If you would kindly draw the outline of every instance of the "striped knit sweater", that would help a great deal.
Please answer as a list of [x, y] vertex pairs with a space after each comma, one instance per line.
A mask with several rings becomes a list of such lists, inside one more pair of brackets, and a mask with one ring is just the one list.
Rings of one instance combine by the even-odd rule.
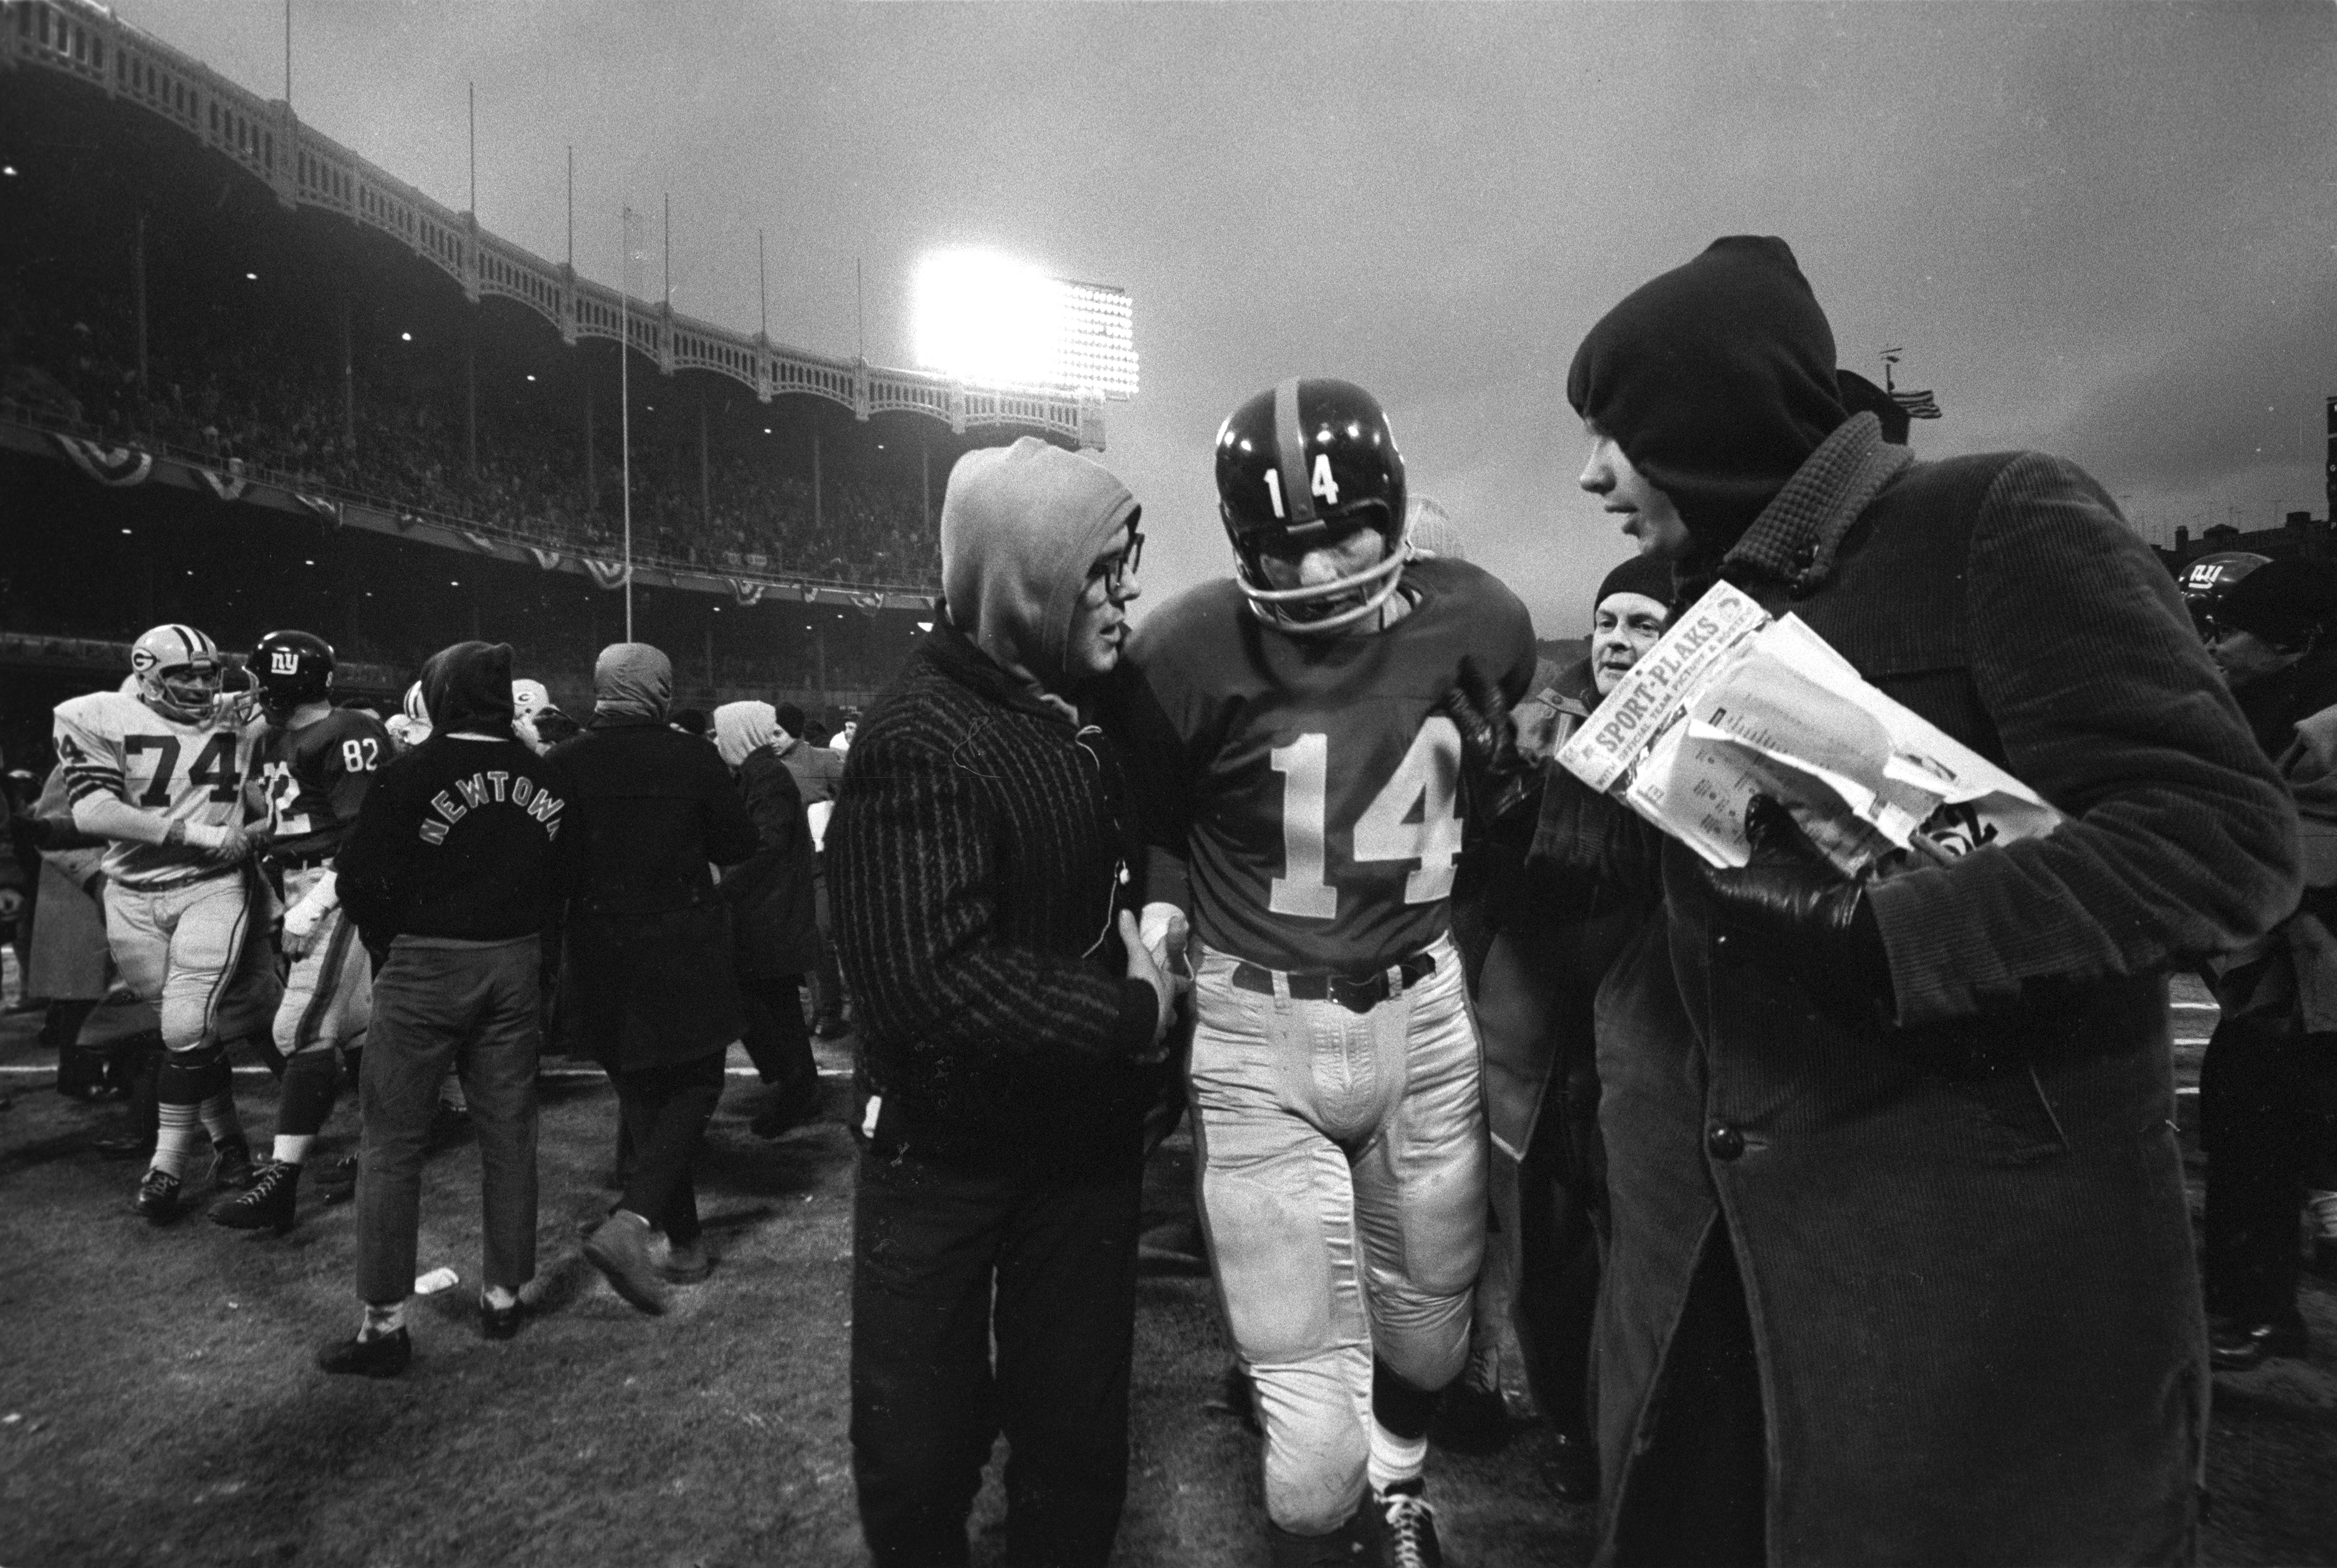
[[1136, 1158], [1140, 1117], [1162, 1085], [1161, 1069], [1131, 1060], [1149, 1053], [1156, 1000], [1148, 984], [1127, 979], [1112, 918], [1124, 897], [1120, 869], [1134, 863], [1117, 763], [1100, 737], [1036, 699], [945, 622], [941, 622], [865, 717], [852, 749], [826, 848], [838, 957], [858, 1006], [857, 1127], [867, 1135], [866, 1101], [880, 1097], [872, 1142], [958, 1164], [1074, 1163]]

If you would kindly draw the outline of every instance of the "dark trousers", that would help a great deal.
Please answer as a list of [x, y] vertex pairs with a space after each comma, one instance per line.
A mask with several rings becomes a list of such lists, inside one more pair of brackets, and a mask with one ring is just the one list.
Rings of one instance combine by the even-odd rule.
[[[1519, 1190], [1516, 1279], [1511, 1316], [1534, 1403], [1555, 1429], [1572, 1438], [1588, 1440], [1593, 1435], [1589, 1408], [1589, 1379], [1601, 1262], [1600, 1215], [1602, 1200], [1588, 1170], [1569, 1171], [1559, 1126], [1540, 1126], [1526, 1159], [1515, 1168]], [[1545, 1123], [1556, 1122], [1555, 1106], [1544, 1112]]]
[[816, 924], [818, 938], [819, 958], [813, 978], [813, 995], [816, 1024], [825, 1027], [842, 1022], [845, 1009], [844, 987], [833, 938], [831, 900], [822, 857], [816, 864], [814, 883]]
[[690, 1169], [724, 1088], [724, 1054], [716, 1052], [680, 1063], [611, 1073], [634, 1163], [625, 1174], [621, 1207], [643, 1217], [676, 1247], [693, 1243], [701, 1232]]
[[2298, 1033], [2287, 1019], [2243, 1015], [2219, 1023], [2205, 1051], [2201, 1075], [2202, 1145], [2208, 1155], [2202, 1274], [2208, 1310], [2248, 1324], [2299, 1322], [2300, 1210], [2306, 1178], [2325, 1172], [2330, 1124], [2320, 1107], [2320, 1080], [2329, 1076], [2337, 1039]]
[[[1614, 1561], [1618, 1568], [1752, 1568], [1765, 1562], [1766, 1444], [1758, 1360], [1740, 1275], [1726, 1226], [1716, 1223], [1705, 1245], [1660, 1374], [1651, 1445], [1634, 1465], [1614, 1534]], [[1610, 1467], [1621, 1456], [1601, 1456]]]
[[532, 936], [508, 944], [440, 946], [398, 937], [373, 979], [373, 1010], [360, 1073], [362, 1131], [357, 1197], [357, 1284], [361, 1299], [380, 1306], [405, 1300], [415, 1279], [421, 1171], [441, 1084], [451, 1061], [461, 1074], [481, 1155], [484, 1284], [515, 1291], [534, 1276], [537, 1205], [535, 1081], [540, 1043], [540, 943]]
[[1005, 1474], [1008, 1563], [1037, 1568], [1100, 1565], [1108, 1561], [1125, 1498], [1139, 1171], [1132, 1147], [1125, 1169], [1090, 1177], [975, 1172], [863, 1152], [856, 1191], [851, 1380], [854, 1469], [863, 1528], [878, 1568], [966, 1563], [968, 1513], [994, 1439], [1002, 1428], [1011, 1450]]
[[818, 1071], [801, 1004], [801, 975], [763, 975], [740, 968], [737, 977], [745, 1021], [740, 1040], [762, 1083], [790, 1087], [816, 1078]]

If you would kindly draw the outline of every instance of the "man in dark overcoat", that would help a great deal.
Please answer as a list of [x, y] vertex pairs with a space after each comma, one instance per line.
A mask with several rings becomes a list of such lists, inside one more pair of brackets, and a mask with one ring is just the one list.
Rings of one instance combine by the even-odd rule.
[[2296, 814], [2186, 622], [2172, 582], [2097, 484], [2068, 462], [2029, 452], [1919, 462], [1837, 401], [1832, 328], [1782, 240], [1737, 236], [1635, 291], [1594, 327], [1573, 361], [1569, 392], [1593, 444], [1580, 483], [1678, 573], [1681, 603], [1723, 574], [1777, 614], [1796, 613], [1881, 690], [2023, 779], [2067, 816], [2051, 833], [1873, 881], [1842, 881], [1776, 812], [1755, 810], [1754, 864], [1721, 873], [1567, 778], [1546, 789], [1535, 854], [1581, 882], [1660, 887], [1662, 940], [1635, 948], [1603, 984], [1596, 1016], [1613, 1239], [1601, 1314], [1598, 1401], [1605, 1563], [2179, 1563], [2191, 1554], [2206, 1415], [2205, 1344], [2173, 1114], [2165, 975], [2265, 931], [2298, 897]]
[[725, 871], [720, 891], [732, 914], [738, 975], [745, 1022], [742, 1043], [769, 1093], [750, 1122], [750, 1131], [772, 1139], [816, 1118], [821, 1100], [818, 1070], [802, 1006], [802, 982], [820, 960], [814, 892], [815, 852], [802, 795], [777, 750], [783, 738], [772, 704], [749, 701], [722, 704], [712, 714], [717, 751], [732, 772], [760, 839], [755, 855]]
[[707, 1268], [690, 1168], [723, 1089], [724, 1056], [745, 1027], [733, 963], [730, 919], [708, 867], [747, 860], [760, 844], [756, 826], [716, 749], [665, 722], [673, 683], [669, 659], [650, 644], [625, 642], [604, 648], [594, 668], [595, 711], [591, 727], [548, 753], [566, 772], [572, 789], [569, 830], [578, 836], [579, 880], [569, 908], [562, 1006], [575, 1053], [591, 1056], [611, 1076], [634, 1157], [619, 1206], [585, 1242], [585, 1255], [632, 1306], [654, 1315], [666, 1309], [668, 1285], [704, 1279]]

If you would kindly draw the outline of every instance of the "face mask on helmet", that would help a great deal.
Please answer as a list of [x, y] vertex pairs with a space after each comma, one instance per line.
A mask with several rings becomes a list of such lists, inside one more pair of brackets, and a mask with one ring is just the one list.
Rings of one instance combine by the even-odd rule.
[[[1238, 583], [1258, 617], [1296, 634], [1321, 634], [1343, 629], [1374, 614], [1396, 591], [1406, 556], [1404, 467], [1384, 413], [1369, 393], [1351, 383], [1325, 378], [1293, 378], [1247, 400], [1221, 426], [1215, 451], [1221, 517], [1238, 559]], [[1276, 584], [1266, 560], [1296, 564], [1313, 552], [1355, 541], [1365, 529], [1381, 542], [1376, 557], [1351, 549], [1335, 574], [1319, 582]]]
[[205, 633], [176, 623], [155, 627], [138, 638], [132, 650], [132, 670], [140, 699], [162, 716], [185, 723], [202, 723], [213, 717], [221, 691], [222, 668], [216, 645]]

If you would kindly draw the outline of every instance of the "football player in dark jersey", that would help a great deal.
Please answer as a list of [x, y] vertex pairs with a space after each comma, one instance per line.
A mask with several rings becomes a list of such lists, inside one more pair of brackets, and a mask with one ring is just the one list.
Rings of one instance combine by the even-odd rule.
[[270, 860], [282, 877], [286, 907], [279, 943], [290, 973], [274, 1019], [273, 1041], [285, 1063], [273, 1158], [249, 1190], [214, 1208], [212, 1220], [231, 1229], [288, 1230], [294, 1226], [298, 1174], [337, 1096], [344, 1052], [358, 1048], [371, 1015], [370, 966], [354, 927], [338, 910], [333, 861], [379, 765], [393, 752], [385, 724], [367, 710], [333, 706], [334, 653], [325, 640], [307, 632], [280, 630], [261, 637], [249, 661], [268, 726], [260, 760], [274, 824]]
[[1138, 630], [1118, 697], [1120, 727], [1143, 762], [1153, 856], [1145, 940], [1155, 945], [1189, 915], [1197, 1015], [1189, 1073], [1203, 1220], [1231, 1336], [1254, 1384], [1266, 1433], [1265, 1488], [1276, 1563], [1345, 1563], [1366, 1548], [1396, 1563], [1442, 1561], [1420, 1481], [1434, 1396], [1462, 1369], [1485, 1230], [1487, 1150], [1474, 1028], [1449, 931], [1448, 898], [1462, 837], [1462, 747], [1442, 707], [1469, 662], [1514, 703], [1530, 685], [1536, 653], [1528, 613], [1506, 587], [1466, 561], [1414, 556], [1406, 541], [1404, 468], [1384, 412], [1368, 392], [1344, 381], [1305, 377], [1256, 395], [1227, 417], [1216, 443], [1216, 482], [1238, 572], [1173, 600]]

